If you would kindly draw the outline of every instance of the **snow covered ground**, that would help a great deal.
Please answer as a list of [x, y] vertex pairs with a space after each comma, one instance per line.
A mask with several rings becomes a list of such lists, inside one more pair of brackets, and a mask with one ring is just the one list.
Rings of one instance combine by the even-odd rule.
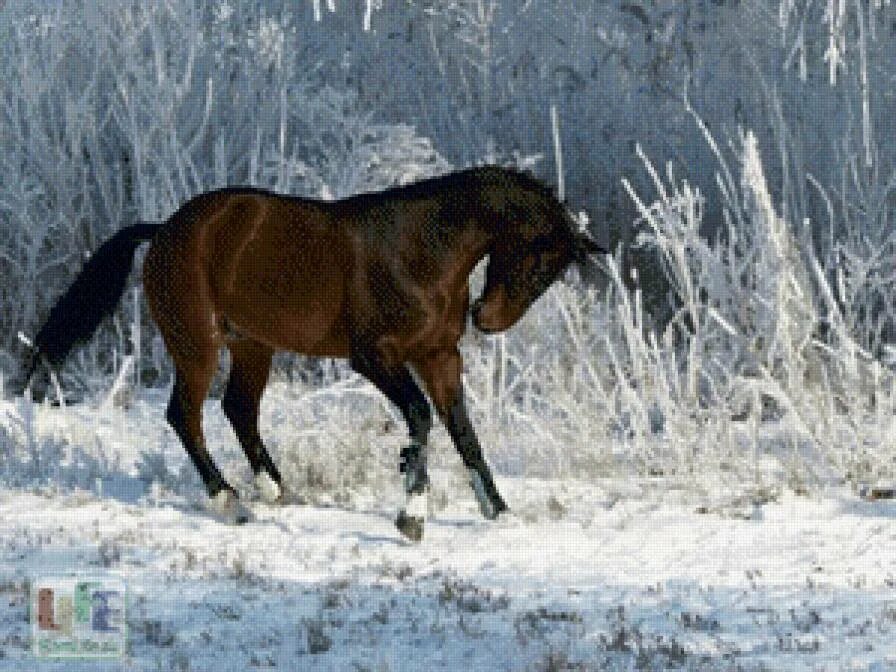
[[[896, 660], [896, 502], [864, 502], [846, 489], [803, 495], [785, 492], [747, 497], [672, 488], [663, 478], [585, 482], [497, 477], [513, 514], [496, 522], [483, 521], [450, 453], [431, 474], [437, 493], [423, 543], [405, 543], [392, 524], [399, 497], [397, 482], [328, 505], [325, 498], [273, 507], [252, 500], [256, 521], [238, 528], [219, 524], [201, 510], [198, 483], [188, 472], [164, 485], [148, 482], [147, 455], [158, 453], [173, 472], [186, 465], [185, 456], [162, 420], [163, 403], [136, 403], [131, 410], [33, 407], [19, 400], [0, 404], [0, 670], [396, 670], [895, 670]], [[123, 577], [128, 587], [129, 655], [122, 662], [35, 663], [29, 650], [28, 577], [71, 572], [109, 571]], [[215, 403], [205, 412], [211, 447], [234, 484], [248, 483], [248, 469], [237, 466], [237, 450]], [[21, 452], [28, 426], [33, 429], [30, 458]]]

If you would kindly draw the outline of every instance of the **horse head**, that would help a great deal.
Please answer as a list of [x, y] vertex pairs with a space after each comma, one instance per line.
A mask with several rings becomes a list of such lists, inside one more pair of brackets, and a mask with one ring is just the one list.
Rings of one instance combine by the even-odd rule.
[[593, 254], [606, 252], [585, 231], [580, 231], [577, 218], [545, 187], [530, 179], [527, 189], [516, 186], [509, 190], [501, 209], [501, 224], [494, 228], [494, 236], [490, 247], [485, 286], [481, 295], [472, 305], [473, 326], [486, 333], [493, 333], [508, 329], [519, 320], [526, 311], [573, 263], [585, 265]]

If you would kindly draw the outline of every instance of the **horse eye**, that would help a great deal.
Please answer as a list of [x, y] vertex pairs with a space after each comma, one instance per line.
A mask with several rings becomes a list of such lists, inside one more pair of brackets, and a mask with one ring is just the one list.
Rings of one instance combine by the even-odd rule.
[[541, 259], [540, 255], [528, 255], [523, 263], [524, 267], [530, 273], [537, 273], [541, 265]]
[[553, 272], [552, 268], [556, 259], [556, 255], [552, 255], [549, 259], [547, 254], [542, 254], [539, 259], [538, 268], [541, 273], [546, 274], [552, 274]]
[[543, 256], [537, 264], [533, 272], [536, 277], [541, 280], [545, 279], [551, 275], [551, 271], [548, 264]]

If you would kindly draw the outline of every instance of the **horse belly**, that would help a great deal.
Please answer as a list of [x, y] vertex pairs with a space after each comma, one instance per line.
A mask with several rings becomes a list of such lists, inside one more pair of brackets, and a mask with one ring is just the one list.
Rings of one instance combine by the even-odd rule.
[[222, 317], [226, 318], [228, 325], [238, 336], [245, 335], [276, 348], [315, 356], [348, 357], [348, 342], [341, 315], [342, 293], [341, 288], [335, 286], [313, 287], [314, 296], [301, 292], [289, 294], [269, 295], [262, 292], [251, 291], [235, 292], [222, 303]]

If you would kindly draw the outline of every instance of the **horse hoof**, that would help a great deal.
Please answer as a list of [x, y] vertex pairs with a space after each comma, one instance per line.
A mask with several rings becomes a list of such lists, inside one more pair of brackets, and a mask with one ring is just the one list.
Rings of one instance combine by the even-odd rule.
[[268, 504], [277, 504], [283, 502], [283, 494], [281, 486], [262, 468], [255, 476], [254, 480], [261, 499]]
[[473, 490], [482, 515], [489, 520], [494, 520], [501, 512], [509, 510], [507, 506], [496, 490], [493, 483], [490, 484], [494, 493], [490, 493], [489, 489], [486, 485], [481, 474], [476, 469], [470, 469], [469, 472], [471, 480], [470, 483]]
[[404, 510], [400, 511], [396, 520], [396, 526], [403, 536], [414, 542], [420, 542], [423, 536], [424, 524], [424, 518], [417, 516], [410, 516]]
[[215, 495], [209, 498], [208, 509], [217, 519], [227, 524], [243, 524], [251, 521], [253, 517], [251, 512], [239, 499], [234, 491], [224, 488]]
[[484, 518], [491, 520], [496, 520], [501, 513], [509, 512], [509, 509], [505, 503], [501, 500], [494, 501], [490, 500], [479, 500], [480, 511]]
[[492, 504], [484, 505], [480, 504], [480, 509], [483, 516], [485, 518], [488, 520], [495, 520], [499, 513], [496, 507]]

